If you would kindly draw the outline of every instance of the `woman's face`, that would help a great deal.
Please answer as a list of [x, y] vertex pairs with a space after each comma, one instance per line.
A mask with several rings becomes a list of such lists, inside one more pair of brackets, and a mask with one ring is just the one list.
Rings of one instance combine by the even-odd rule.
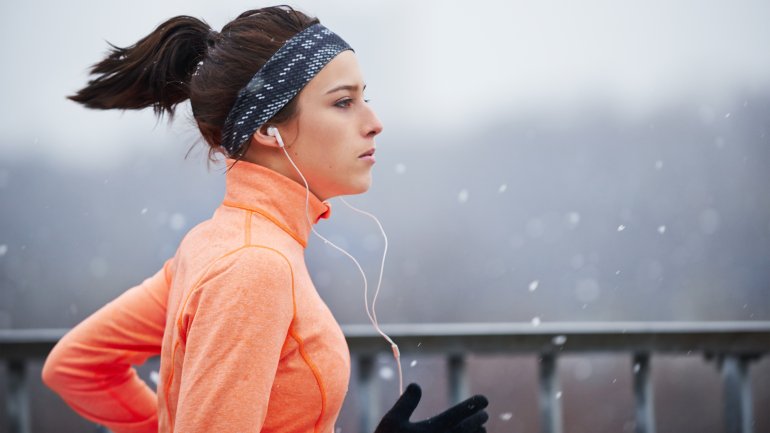
[[383, 126], [364, 98], [364, 82], [354, 53], [349, 50], [341, 53], [334, 58], [310, 81], [298, 95], [296, 116], [283, 124], [277, 125], [288, 152], [307, 180], [310, 189], [319, 199], [324, 200], [336, 196], [364, 193], [371, 185], [371, 170], [374, 164], [373, 152], [375, 145], [374, 137], [382, 131]]

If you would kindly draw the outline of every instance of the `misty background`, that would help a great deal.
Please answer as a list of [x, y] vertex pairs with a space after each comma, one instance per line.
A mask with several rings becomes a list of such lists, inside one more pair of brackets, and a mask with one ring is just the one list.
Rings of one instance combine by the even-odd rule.
[[[382, 323], [632, 321], [770, 320], [770, 55], [770, 3], [763, 1], [546, 1], [411, 2], [383, 1], [292, 1], [301, 10], [317, 17], [354, 47], [367, 84], [367, 95], [385, 127], [378, 141], [373, 188], [350, 202], [379, 216], [390, 241], [377, 314]], [[206, 164], [206, 146], [195, 129], [188, 105], [181, 105], [172, 124], [154, 119], [151, 111], [90, 111], [64, 98], [88, 82], [87, 68], [102, 58], [109, 45], [129, 46], [171, 16], [186, 14], [204, 19], [217, 30], [244, 10], [270, 5], [264, 2], [142, 1], [114, 3], [81, 0], [61, 3], [47, 1], [7, 2], [0, 4], [0, 36], [4, 43], [0, 87], [0, 329], [68, 328], [160, 268], [190, 228], [210, 217], [224, 196], [223, 166]], [[307, 262], [317, 289], [341, 324], [366, 323], [362, 280], [349, 259], [311, 237]], [[697, 358], [661, 361], [658, 382], [689, 373], [681, 401], [694, 410], [690, 415], [657, 410], [662, 431], [718, 431], [720, 406], [692, 384], [720, 395], [717, 369]], [[316, 229], [359, 259], [374, 285], [384, 244], [375, 224], [332, 199], [332, 217]], [[513, 386], [503, 394], [514, 403], [492, 407], [491, 431], [536, 431], [519, 413], [537, 410], [536, 394], [526, 398]], [[604, 358], [589, 361], [567, 360], [560, 367], [572, 381], [596, 384], [615, 377], [626, 361]], [[535, 358], [512, 364], [497, 360], [478, 360], [474, 372], [494, 368], [529, 392], [537, 388]], [[770, 402], [770, 363], [765, 359], [751, 367], [762, 374], [753, 383], [757, 404]], [[429, 390], [444, 379], [427, 359], [407, 372]], [[565, 391], [565, 418], [578, 432], [584, 408]], [[634, 407], [628, 396], [628, 411], [604, 411], [615, 431], [626, 430]], [[474, 391], [493, 393], [496, 382], [482, 376], [472, 380]], [[706, 414], [694, 428], [692, 413]], [[50, 404], [62, 404], [40, 391]]]

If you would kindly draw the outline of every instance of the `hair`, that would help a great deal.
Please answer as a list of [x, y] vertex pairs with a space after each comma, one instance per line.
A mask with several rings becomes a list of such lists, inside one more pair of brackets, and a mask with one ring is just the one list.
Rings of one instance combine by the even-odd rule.
[[[165, 113], [172, 119], [177, 105], [189, 98], [193, 116], [204, 139], [209, 145], [208, 159], [212, 161], [217, 153], [227, 154], [221, 146], [223, 125], [238, 93], [277, 50], [290, 38], [319, 20], [285, 5], [246, 11], [224, 26], [221, 32], [214, 31], [205, 21], [189, 16], [177, 16], [162, 23], [151, 33], [129, 47], [121, 48], [108, 42], [111, 48], [106, 57], [91, 67], [90, 74], [96, 77], [69, 99], [95, 109], [141, 109], [152, 106], [156, 115], [161, 119]], [[280, 124], [296, 115], [296, 96], [271, 119], [270, 123]], [[247, 142], [235, 155], [228, 155], [236, 159], [242, 158], [249, 146]]]

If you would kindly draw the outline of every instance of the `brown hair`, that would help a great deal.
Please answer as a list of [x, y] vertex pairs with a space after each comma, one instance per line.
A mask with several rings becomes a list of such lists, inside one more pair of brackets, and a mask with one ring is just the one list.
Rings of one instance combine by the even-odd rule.
[[[203, 137], [209, 145], [209, 160], [217, 153], [225, 153], [220, 145], [223, 125], [239, 91], [279, 48], [294, 35], [320, 21], [288, 6], [277, 6], [246, 11], [224, 26], [220, 34], [203, 21], [189, 16], [176, 16], [159, 25], [154, 31], [131, 46], [123, 48], [110, 44], [111, 49], [106, 58], [91, 67], [91, 74], [96, 76], [82, 89], [68, 98], [90, 108], [103, 109], [141, 109], [151, 106], [160, 119], [166, 112], [172, 119], [177, 104], [189, 98], [194, 118]], [[296, 97], [269, 121], [278, 124], [291, 118], [296, 113]], [[236, 154], [229, 157], [240, 159], [248, 148], [248, 143]]]

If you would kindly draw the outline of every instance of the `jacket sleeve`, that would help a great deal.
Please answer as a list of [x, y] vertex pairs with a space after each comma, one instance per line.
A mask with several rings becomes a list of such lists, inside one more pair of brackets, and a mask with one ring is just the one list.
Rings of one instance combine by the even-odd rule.
[[56, 345], [46, 359], [42, 373], [43, 382], [62, 397], [64, 401], [83, 417], [107, 427], [115, 433], [134, 433], [157, 432], [157, 395], [139, 378], [133, 365], [142, 365], [150, 356], [159, 355], [166, 321], [166, 306], [170, 280], [170, 266], [173, 259], [169, 259], [156, 274], [129, 290], [94, 313], [67, 333]]
[[194, 289], [180, 319], [180, 333], [185, 339], [184, 368], [181, 374], [177, 410], [174, 430], [187, 433], [208, 432], [260, 432], [266, 416], [270, 394], [281, 354], [294, 315], [293, 272], [288, 260], [281, 253], [267, 248], [247, 247], [221, 259], [200, 285]]

